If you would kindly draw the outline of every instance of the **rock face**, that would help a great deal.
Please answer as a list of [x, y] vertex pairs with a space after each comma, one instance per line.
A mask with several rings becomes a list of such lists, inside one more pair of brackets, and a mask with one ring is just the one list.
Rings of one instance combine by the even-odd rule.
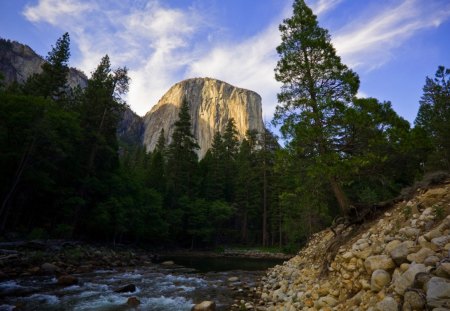
[[[0, 72], [4, 77], [5, 84], [8, 85], [16, 81], [19, 83], [24, 83], [32, 74], [39, 73], [42, 71], [41, 67], [45, 60], [33, 51], [29, 46], [13, 41], [6, 40], [0, 38]], [[68, 82], [71, 87], [81, 86], [83, 89], [87, 84], [87, 77], [81, 72], [71, 67], [69, 71]]]
[[177, 120], [179, 111], [184, 96], [189, 103], [193, 132], [200, 147], [198, 154], [201, 159], [211, 145], [216, 131], [223, 132], [229, 119], [234, 118], [240, 140], [245, 136], [247, 129], [256, 130], [261, 133], [264, 128], [262, 118], [261, 97], [255, 92], [235, 87], [225, 82], [209, 78], [193, 78], [175, 84], [144, 117], [145, 130], [143, 139], [143, 143], [148, 151], [154, 150], [161, 130], [164, 129], [166, 142], [170, 144], [170, 138], [174, 129], [174, 124]]

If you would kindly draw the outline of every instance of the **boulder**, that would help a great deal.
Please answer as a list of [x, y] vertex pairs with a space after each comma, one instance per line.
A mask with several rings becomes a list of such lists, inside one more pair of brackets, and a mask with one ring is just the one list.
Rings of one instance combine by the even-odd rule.
[[172, 260], [168, 261], [163, 261], [161, 264], [161, 265], [170, 266], [175, 264], [174, 261], [170, 261]]
[[338, 303], [338, 301], [333, 297], [329, 295], [328, 296], [320, 297], [315, 304], [318, 309], [323, 308], [329, 307], [333, 307], [337, 305]]
[[391, 276], [388, 272], [384, 270], [378, 269], [373, 272], [371, 278], [371, 290], [375, 292], [378, 292], [382, 290], [385, 286], [389, 284], [391, 280]]
[[437, 308], [450, 308], [450, 282], [448, 279], [437, 277], [432, 277], [426, 286], [426, 296], [427, 304], [432, 307]]
[[57, 284], [63, 286], [69, 286], [78, 284], [79, 281], [77, 277], [70, 275], [63, 275], [59, 277], [57, 281]]
[[200, 303], [193, 306], [191, 310], [192, 311], [215, 311], [216, 306], [215, 302], [211, 301], [204, 301]]
[[425, 306], [425, 301], [421, 295], [416, 291], [406, 291], [404, 295], [403, 311], [404, 310], [423, 310]]
[[376, 304], [374, 309], [372, 310], [377, 311], [398, 311], [398, 305], [394, 298], [387, 296], [389, 297], [386, 297], [381, 301]]
[[421, 264], [411, 264], [407, 271], [406, 271], [399, 277], [395, 280], [394, 285], [394, 290], [397, 294], [402, 295], [403, 295], [406, 289], [412, 285], [413, 285], [415, 278], [416, 275], [421, 272], [426, 272], [426, 269], [425, 265]]
[[137, 297], [132, 296], [127, 299], [127, 305], [131, 307], [135, 308], [139, 306], [141, 302], [140, 301]]
[[59, 269], [56, 265], [49, 263], [45, 263], [41, 265], [40, 269], [45, 273], [49, 274], [53, 274], [59, 271]]
[[440, 248], [444, 248], [446, 244], [450, 242], [450, 235], [445, 235], [443, 236], [437, 237], [432, 239], [431, 242]]
[[390, 255], [393, 260], [397, 265], [401, 265], [402, 263], [407, 262], [407, 256], [409, 255], [410, 251], [411, 248], [414, 247], [414, 242], [410, 241], [406, 241], [399, 244], [394, 248], [391, 250]]
[[117, 293], [131, 293], [136, 291], [136, 286], [133, 284], [128, 284], [114, 291]]
[[395, 264], [394, 262], [389, 256], [385, 255], [374, 255], [376, 256], [371, 256], [366, 259], [364, 263], [364, 266], [367, 272], [371, 275], [373, 271], [377, 270], [378, 269], [385, 270], [389, 271], [394, 269], [395, 268]]
[[419, 263], [423, 263], [427, 257], [435, 255], [435, 252], [432, 250], [428, 248], [421, 248], [417, 253], [413, 253], [408, 255], [407, 258], [408, 261], [413, 262]]

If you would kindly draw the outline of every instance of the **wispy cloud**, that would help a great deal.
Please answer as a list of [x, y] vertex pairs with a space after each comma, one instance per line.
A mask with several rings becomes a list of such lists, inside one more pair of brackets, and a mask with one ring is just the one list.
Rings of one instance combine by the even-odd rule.
[[338, 52], [343, 58], [344, 62], [357, 69], [365, 69], [370, 70], [383, 65], [391, 59], [395, 50], [418, 32], [427, 28], [437, 27], [444, 21], [450, 17], [450, 4], [448, 1], [432, 0], [426, 1], [418, 0], [402, 0], [395, 6], [384, 7], [377, 12], [373, 12], [371, 16], [358, 19], [344, 27], [334, 32], [333, 42]]
[[313, 11], [315, 15], [320, 15], [325, 13], [333, 9], [344, 0], [317, 0], [315, 1], [309, 1], [308, 3]]
[[[26, 7], [23, 12], [24, 16], [34, 23], [45, 22], [70, 33], [73, 43], [80, 52], [80, 56], [75, 58], [72, 64], [88, 73], [94, 70], [103, 55], [108, 52], [114, 65], [129, 67], [132, 80], [127, 101], [137, 113], [141, 115], [148, 111], [171, 86], [182, 79], [197, 76], [206, 76], [220, 79], [238, 86], [254, 90], [262, 96], [264, 116], [270, 119], [276, 104], [276, 94], [281, 87], [274, 79], [274, 70], [278, 57], [275, 50], [280, 41], [278, 26], [284, 18], [291, 15], [292, 0], [281, 0], [284, 10], [257, 33], [245, 39], [234, 40], [233, 34], [214, 22], [214, 14], [202, 10], [194, 4], [184, 10], [169, 6], [166, 1], [152, 0], [127, 2], [102, 0], [39, 0], [36, 5]], [[359, 70], [369, 70], [388, 62], [397, 48], [421, 30], [437, 26], [450, 17], [450, 5], [447, 0], [392, 0], [396, 5], [382, 6], [376, 11], [359, 12], [353, 22], [337, 29], [331, 29], [333, 43], [345, 63]], [[350, 0], [308, 0], [308, 4], [321, 19], [333, 18], [333, 14]], [[220, 35], [227, 32], [226, 40]]]

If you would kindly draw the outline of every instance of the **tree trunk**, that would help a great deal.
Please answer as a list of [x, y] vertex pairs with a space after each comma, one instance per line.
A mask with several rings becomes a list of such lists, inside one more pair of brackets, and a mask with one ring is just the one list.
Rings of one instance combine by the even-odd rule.
[[342, 188], [334, 177], [330, 177], [330, 183], [335, 197], [338, 202], [340, 208], [343, 215], [347, 215], [348, 213], [349, 205], [347, 197]]
[[267, 179], [266, 166], [266, 162], [264, 159], [263, 164], [263, 214], [262, 235], [262, 245], [263, 247], [267, 246]]

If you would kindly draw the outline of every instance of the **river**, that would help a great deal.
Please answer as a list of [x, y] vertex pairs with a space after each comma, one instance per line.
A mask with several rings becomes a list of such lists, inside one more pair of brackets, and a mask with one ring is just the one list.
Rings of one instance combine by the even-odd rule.
[[[198, 303], [204, 300], [212, 300], [216, 302], [218, 310], [228, 310], [236, 297], [245, 288], [253, 288], [266, 269], [280, 263], [280, 260], [231, 258], [199, 258], [179, 257], [173, 259], [174, 265], [155, 265], [138, 268], [124, 268], [109, 270], [99, 270], [89, 273], [75, 275], [79, 280], [79, 284], [67, 287], [58, 287], [56, 278], [49, 276], [22, 278], [0, 282], [0, 311], [19, 310], [94, 310], [101, 311], [130, 310], [126, 303], [129, 297], [137, 297], [141, 303], [138, 310], [153, 310], [163, 311], [190, 310], [194, 303]], [[117, 293], [116, 290], [128, 284], [136, 285], [136, 291], [132, 293]], [[229, 282], [229, 277], [238, 277], [239, 281]]]

